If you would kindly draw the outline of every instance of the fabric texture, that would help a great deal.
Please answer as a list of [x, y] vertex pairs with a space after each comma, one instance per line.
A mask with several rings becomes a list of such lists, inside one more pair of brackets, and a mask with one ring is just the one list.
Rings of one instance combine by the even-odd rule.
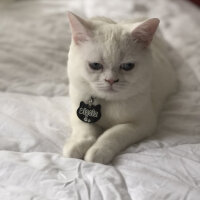
[[[200, 15], [198, 8], [184, 0], [167, 1], [151, 0], [127, 0], [123, 2], [119, 0], [106, 1], [88, 0], [31, 0], [27, 1], [23, 0], [0, 1], [0, 122], [0, 199], [7, 200], [13, 199], [20, 200], [36, 199], [41, 200], [87, 199], [104, 200], [147, 200], [151, 199], [158, 200], [199, 200], [200, 194], [200, 82], [200, 59], [199, 55]], [[171, 56], [176, 69], [179, 81], [179, 91], [169, 99], [164, 107], [159, 119], [158, 127], [154, 135], [139, 143], [131, 146], [115, 158], [110, 165], [91, 163], [76, 159], [67, 159], [62, 156], [62, 147], [71, 130], [69, 121], [70, 107], [70, 101], [68, 95], [68, 83], [66, 73], [67, 53], [71, 38], [66, 15], [68, 9], [82, 16], [91, 17], [97, 15], [102, 15], [116, 19], [126, 19], [144, 16], [151, 17], [158, 17], [161, 21], [160, 26], [163, 33], [170, 46], [168, 52]]]

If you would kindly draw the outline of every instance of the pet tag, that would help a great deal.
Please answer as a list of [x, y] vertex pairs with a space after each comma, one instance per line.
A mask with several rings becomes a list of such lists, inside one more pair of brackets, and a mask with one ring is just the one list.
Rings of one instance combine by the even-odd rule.
[[84, 122], [89, 123], [93, 123], [97, 121], [101, 118], [101, 105], [93, 105], [94, 99], [92, 96], [90, 100], [89, 99], [89, 104], [85, 104], [82, 100], [80, 103], [80, 105], [78, 109], [77, 110], [77, 114], [78, 118]]

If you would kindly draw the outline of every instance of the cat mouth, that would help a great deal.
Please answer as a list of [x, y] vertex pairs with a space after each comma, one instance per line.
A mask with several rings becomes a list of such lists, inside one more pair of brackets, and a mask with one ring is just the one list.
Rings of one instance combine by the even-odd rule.
[[105, 92], [109, 92], [116, 93], [118, 91], [112, 87], [107, 87], [102, 90]]
[[116, 88], [114, 87], [116, 86], [110, 85], [111, 86], [105, 85], [107, 86], [103, 85], [95, 85], [97, 86], [93, 88], [97, 91], [95, 92], [100, 92], [108, 94], [108, 93], [113, 94], [113, 93], [117, 93], [120, 91]]

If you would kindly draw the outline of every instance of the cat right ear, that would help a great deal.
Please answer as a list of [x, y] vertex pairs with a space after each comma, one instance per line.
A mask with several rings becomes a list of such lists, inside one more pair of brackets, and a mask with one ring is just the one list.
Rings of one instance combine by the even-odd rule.
[[83, 19], [76, 15], [71, 12], [68, 12], [67, 14], [69, 22], [72, 35], [73, 41], [74, 39], [75, 44], [79, 45], [81, 43], [89, 40], [91, 36], [90, 27], [89, 23]]

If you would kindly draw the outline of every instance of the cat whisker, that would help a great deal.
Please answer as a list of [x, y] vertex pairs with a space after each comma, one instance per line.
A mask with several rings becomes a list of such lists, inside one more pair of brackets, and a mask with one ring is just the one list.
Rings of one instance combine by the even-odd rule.
[[128, 82], [124, 81], [119, 82], [114, 84], [113, 85], [112, 87], [106, 83], [101, 81], [98, 81], [94, 83], [95, 87], [99, 90], [108, 91], [114, 91], [119, 92], [119, 91], [124, 89], [127, 85]]

